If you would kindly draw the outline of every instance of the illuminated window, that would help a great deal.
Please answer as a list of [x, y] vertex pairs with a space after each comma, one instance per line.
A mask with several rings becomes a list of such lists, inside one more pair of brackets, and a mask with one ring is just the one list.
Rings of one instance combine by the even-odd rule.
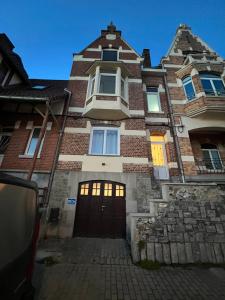
[[116, 185], [116, 196], [119, 197], [123, 197], [124, 195], [124, 186], [120, 185]]
[[99, 196], [100, 194], [101, 183], [93, 183], [92, 191], [92, 195], [95, 196]]
[[105, 183], [104, 186], [104, 196], [112, 196], [112, 184], [109, 183]]
[[150, 137], [151, 145], [151, 149], [153, 165], [156, 166], [163, 166], [165, 165], [164, 150], [164, 140], [163, 136], [152, 136]]
[[82, 184], [81, 186], [80, 195], [88, 195], [89, 188], [89, 184]]

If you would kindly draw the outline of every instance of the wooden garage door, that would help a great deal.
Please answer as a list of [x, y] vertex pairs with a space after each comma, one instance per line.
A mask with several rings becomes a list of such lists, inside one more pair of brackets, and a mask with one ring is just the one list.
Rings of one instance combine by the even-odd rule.
[[75, 220], [74, 233], [75, 236], [98, 237], [124, 238], [126, 233], [126, 214], [125, 191], [125, 185], [116, 182], [108, 181], [91, 181], [80, 183], [79, 188], [78, 200], [77, 204]]

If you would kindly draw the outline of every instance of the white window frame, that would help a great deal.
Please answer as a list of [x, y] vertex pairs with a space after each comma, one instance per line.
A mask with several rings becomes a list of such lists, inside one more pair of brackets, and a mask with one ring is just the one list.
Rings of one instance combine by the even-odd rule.
[[[95, 74], [91, 76], [90, 77], [88, 89], [88, 98], [91, 97], [94, 93], [94, 89], [93, 82], [95, 82], [96, 78], [96, 74]], [[92, 91], [92, 85], [93, 87], [93, 94]]]
[[117, 60], [116, 61], [120, 60], [119, 59], [119, 53], [118, 49], [109, 48], [105, 49], [102, 49], [101, 56], [101, 60], [104, 61], [106, 60], [103, 60], [103, 51], [116, 51], [117, 53]]
[[[96, 126], [92, 128], [91, 132], [89, 148], [89, 155], [106, 156], [120, 156], [120, 130], [119, 128], [111, 127], [98, 127]], [[111, 154], [105, 153], [106, 151], [106, 138], [107, 130], [116, 131], [117, 131], [117, 153], [115, 154]], [[92, 153], [92, 148], [93, 134], [95, 130], [102, 130], [104, 131], [103, 146], [103, 153], [101, 154], [96, 153]]]
[[204, 91], [206, 95], [206, 96], [211, 97], [211, 96], [214, 97], [225, 97], [224, 95], [219, 95], [218, 96], [217, 91], [215, 87], [213, 82], [214, 80], [221, 81], [222, 81], [222, 82], [224, 86], [225, 88], [225, 86], [224, 82], [222, 78], [218, 76], [218, 78], [214, 77], [205, 77], [201, 76], [201, 73], [200, 75], [200, 80], [209, 80], [213, 89], [214, 95], [208, 94], [206, 94], [206, 93], [203, 86], [202, 86]]
[[[99, 77], [97, 92], [98, 95], [106, 95], [115, 96], [117, 91], [117, 84], [116, 80], [117, 78], [117, 74], [115, 73], [110, 73], [100, 72]], [[102, 74], [104, 76], [114, 76], [115, 78], [115, 92], [113, 93], [101, 93], [100, 90], [101, 78]]]
[[[217, 151], [220, 163], [221, 163], [222, 169], [224, 169], [223, 161], [222, 161], [219, 150], [217, 148], [213, 149], [202, 148], [202, 151], [208, 151], [210, 158], [211, 164], [213, 168], [214, 169], [210, 169], [206, 167], [206, 169], [211, 170], [218, 170], [215, 166], [213, 157], [212, 156], [211, 150], [212, 151]], [[203, 160], [204, 162], [204, 159]]]
[[[35, 155], [28, 154], [29, 147], [33, 136], [34, 130], [38, 128], [41, 128], [41, 126], [34, 126], [31, 131], [27, 144], [25, 152], [26, 157], [27, 156], [32, 157]], [[44, 135], [41, 142], [38, 154], [38, 156], [36, 157], [40, 158], [40, 156], [42, 149], [45, 137], [45, 133]], [[35, 149], [36, 151], [36, 148]]]
[[[152, 92], [147, 90], [146, 92], [147, 100], [147, 107], [148, 113], [163, 113], [161, 106], [161, 101], [159, 91], [155, 92]], [[148, 99], [148, 95], [157, 95], [158, 103], [159, 107], [159, 111], [153, 111], [149, 110]], [[147, 87], [147, 89], [150, 88], [157, 88], [158, 91], [158, 87]]]
[[[189, 81], [184, 83], [183, 81], [186, 77], [182, 79], [182, 83], [184, 92], [188, 103], [189, 102], [190, 102], [196, 99], [197, 96], [195, 95], [197, 95], [196, 92], [195, 86], [194, 84], [191, 76], [186, 76], [190, 78], [190, 79]], [[191, 81], [192, 86], [194, 91], [195, 97], [191, 99], [189, 99], [186, 92], [185, 85], [189, 84]]]

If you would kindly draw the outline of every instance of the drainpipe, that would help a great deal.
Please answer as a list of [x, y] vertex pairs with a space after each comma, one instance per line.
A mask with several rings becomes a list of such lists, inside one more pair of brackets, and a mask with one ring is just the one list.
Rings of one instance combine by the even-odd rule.
[[[185, 183], [185, 177], [183, 165], [181, 157], [181, 153], [179, 144], [178, 139], [175, 123], [173, 113], [173, 109], [171, 101], [171, 99], [167, 83], [167, 75], [165, 72], [163, 75], [164, 84], [166, 91], [167, 96], [168, 98], [169, 110], [169, 114], [171, 122], [171, 126], [173, 134], [175, 146], [175, 150], [177, 159], [178, 167], [180, 174], [180, 179], [182, 183]], [[162, 69], [165, 70], [164, 66], [162, 63]]]
[[27, 179], [30, 180], [31, 180], [33, 172], [35, 168], [36, 163], [40, 149], [43, 137], [44, 137], [46, 130], [48, 120], [49, 112], [48, 103], [49, 105], [49, 99], [47, 102], [46, 109], [44, 117], [41, 128], [40, 133], [38, 139], [37, 145], [32, 159], [32, 165], [28, 173]]
[[[62, 142], [62, 140], [66, 123], [68, 112], [69, 107], [72, 94], [72, 92], [65, 88], [64, 90], [68, 95], [66, 105], [64, 108], [63, 112], [63, 116], [64, 116], [62, 125], [60, 129], [59, 130], [59, 136], [57, 142], [54, 158], [52, 167], [49, 180], [48, 188], [46, 196], [46, 203], [50, 202], [49, 201], [50, 194], [52, 187], [54, 177], [57, 164], [59, 155], [60, 149]], [[46, 214], [46, 218], [47, 216], [49, 214]]]

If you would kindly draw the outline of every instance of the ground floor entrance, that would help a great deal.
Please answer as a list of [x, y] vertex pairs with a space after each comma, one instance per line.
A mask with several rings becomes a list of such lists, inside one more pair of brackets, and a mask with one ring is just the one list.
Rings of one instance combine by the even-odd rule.
[[118, 182], [98, 180], [100, 181], [89, 181], [80, 183], [79, 186], [78, 197], [76, 211], [74, 229], [74, 236], [97, 237], [124, 238], [126, 234], [126, 213], [125, 190], [125, 185]]

